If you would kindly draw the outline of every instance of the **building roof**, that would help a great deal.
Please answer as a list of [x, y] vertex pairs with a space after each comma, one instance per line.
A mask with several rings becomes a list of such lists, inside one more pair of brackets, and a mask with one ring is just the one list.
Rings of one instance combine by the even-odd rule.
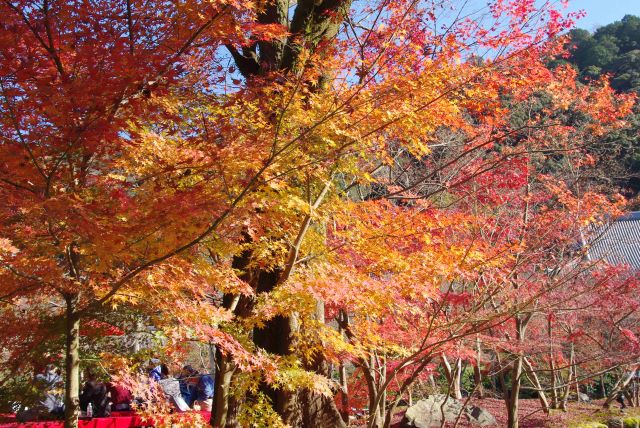
[[596, 237], [591, 242], [588, 254], [589, 258], [593, 260], [603, 259], [610, 264], [621, 264], [628, 265], [634, 269], [640, 270], [640, 210], [624, 216], [599, 229]]

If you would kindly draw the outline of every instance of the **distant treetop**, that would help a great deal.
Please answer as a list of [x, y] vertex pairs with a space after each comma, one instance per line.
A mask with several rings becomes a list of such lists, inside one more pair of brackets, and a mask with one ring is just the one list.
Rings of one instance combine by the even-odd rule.
[[575, 29], [570, 32], [571, 42], [570, 50], [571, 54], [570, 61], [579, 69], [582, 79], [594, 79], [609, 73], [612, 77], [612, 86], [616, 89], [622, 91], [635, 91], [640, 93], [640, 16], [626, 15], [622, 20], [599, 28], [593, 33], [583, 29]]

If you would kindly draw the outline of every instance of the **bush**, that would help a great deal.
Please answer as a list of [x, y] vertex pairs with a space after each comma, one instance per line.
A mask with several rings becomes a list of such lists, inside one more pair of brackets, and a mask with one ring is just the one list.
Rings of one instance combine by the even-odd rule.
[[640, 425], [640, 417], [626, 417], [628, 418], [623, 419], [623, 427], [626, 428], [638, 428]]
[[590, 422], [579, 425], [578, 427], [575, 428], [607, 428], [607, 425], [597, 422]]

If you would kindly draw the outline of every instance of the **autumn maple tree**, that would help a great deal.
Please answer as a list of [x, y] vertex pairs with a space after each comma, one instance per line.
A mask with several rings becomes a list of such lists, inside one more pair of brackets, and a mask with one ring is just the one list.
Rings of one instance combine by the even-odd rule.
[[[480, 335], [517, 382], [526, 364], [524, 325], [557, 308], [550, 304], [568, 281], [581, 285], [565, 299], [578, 304], [579, 288], [595, 293], [609, 281], [577, 274], [581, 254], [574, 249], [583, 228], [619, 212], [622, 202], [610, 192], [584, 191], [562, 172], [594, 163], [587, 147], [593, 137], [621, 127], [634, 98], [615, 94], [605, 81], [578, 87], [570, 67], [548, 68], [549, 59], [562, 54], [562, 40], [556, 39], [577, 17], [531, 1], [495, 2], [478, 11], [448, 1], [319, 1], [119, 2], [5, 1], [1, 4], [0, 127], [0, 312], [7, 365], [18, 370], [33, 369], [43, 348], [54, 351], [65, 341], [65, 427], [77, 426], [82, 323], [119, 322], [115, 314], [135, 314], [138, 323], [152, 324], [165, 339], [162, 346], [179, 354], [187, 343], [200, 342], [215, 348], [216, 387], [211, 426], [245, 426], [263, 421], [272, 426], [339, 427], [347, 425], [333, 398], [339, 388], [330, 380], [330, 366], [356, 366], [367, 382], [370, 427], [390, 426], [395, 406], [423, 373], [451, 356], [458, 362], [472, 354]], [[108, 360], [119, 379], [136, 389], [134, 357], [111, 350]], [[513, 382], [509, 403], [510, 427], [517, 427], [518, 383]], [[579, 127], [564, 116], [568, 109], [589, 116]], [[167, 412], [169, 407], [150, 407], [149, 414]]]

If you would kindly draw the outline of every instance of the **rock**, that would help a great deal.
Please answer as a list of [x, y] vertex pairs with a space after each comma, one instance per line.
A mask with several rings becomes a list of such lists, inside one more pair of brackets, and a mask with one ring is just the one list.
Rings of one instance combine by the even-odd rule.
[[461, 413], [462, 415], [461, 419], [470, 421], [471, 424], [481, 426], [489, 426], [497, 424], [495, 418], [488, 411], [476, 406], [469, 406], [465, 408], [462, 403], [452, 398], [442, 394], [436, 394], [420, 400], [415, 405], [408, 408], [400, 425], [401, 428], [423, 428], [438, 427], [442, 424], [443, 418], [447, 422], [455, 422]]
[[484, 409], [477, 406], [470, 406], [466, 409], [467, 411], [467, 415], [471, 423], [484, 427], [488, 426], [492, 426], [497, 424], [495, 417], [490, 413]]
[[436, 394], [420, 400], [412, 406], [408, 408], [401, 423], [401, 428], [429, 428], [435, 426], [440, 426], [444, 415], [444, 419], [448, 422], [454, 422], [460, 413], [464, 411], [463, 406], [456, 400], [441, 394]]
[[582, 393], [578, 393], [578, 400], [579, 402], [583, 402], [587, 403], [591, 401], [590, 397], [586, 394]]
[[623, 419], [616, 418], [612, 418], [607, 421], [607, 424], [608, 428], [624, 428], [624, 424], [622, 420]]

